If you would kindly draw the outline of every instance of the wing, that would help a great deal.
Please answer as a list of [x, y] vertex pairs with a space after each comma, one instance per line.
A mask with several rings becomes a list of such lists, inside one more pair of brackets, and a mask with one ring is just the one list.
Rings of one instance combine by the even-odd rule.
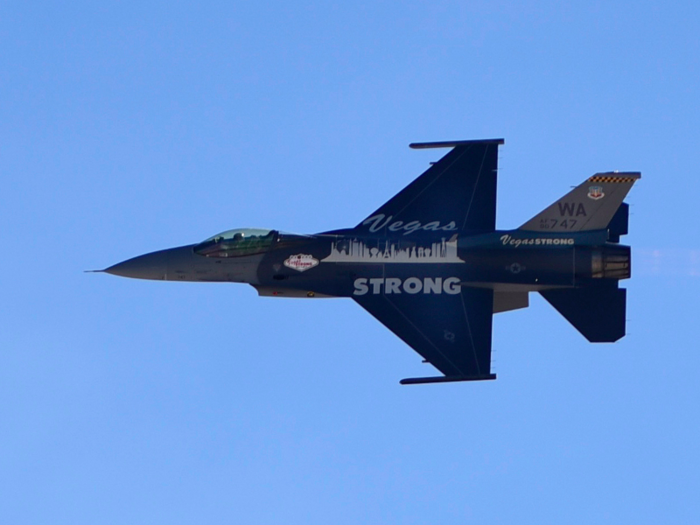
[[382, 294], [353, 297], [358, 303], [446, 376], [444, 377], [402, 379], [402, 384], [490, 379], [496, 379], [490, 371], [491, 355], [491, 337], [493, 306], [493, 290], [462, 288], [459, 294]]
[[421, 175], [359, 224], [356, 228], [366, 234], [385, 234], [377, 227], [384, 219], [398, 225], [418, 224], [449, 225], [445, 230], [476, 232], [493, 231], [495, 227], [497, 167], [498, 146], [504, 143], [502, 139], [411, 144], [412, 148], [452, 147], [453, 149]]

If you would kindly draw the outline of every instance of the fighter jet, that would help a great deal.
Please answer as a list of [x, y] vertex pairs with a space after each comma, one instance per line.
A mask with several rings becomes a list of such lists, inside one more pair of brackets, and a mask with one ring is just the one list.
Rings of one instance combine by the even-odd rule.
[[243, 228], [222, 232], [201, 242], [138, 256], [102, 270], [114, 275], [141, 279], [248, 283], [262, 296], [282, 298], [351, 298], [405, 342], [443, 375], [400, 380], [401, 384], [431, 383], [496, 379], [491, 370], [492, 320], [493, 314], [529, 307], [529, 293], [538, 292], [590, 342], [613, 342], [625, 336], [626, 292], [618, 282], [631, 276], [631, 249], [619, 241], [628, 231], [628, 205], [622, 201], [641, 174], [637, 172], [604, 172], [593, 176], [514, 230], [495, 230], [498, 150], [504, 139], [411, 143], [410, 148], [450, 148], [449, 152], [405, 188], [354, 227], [306, 235], [286, 233], [279, 230]]

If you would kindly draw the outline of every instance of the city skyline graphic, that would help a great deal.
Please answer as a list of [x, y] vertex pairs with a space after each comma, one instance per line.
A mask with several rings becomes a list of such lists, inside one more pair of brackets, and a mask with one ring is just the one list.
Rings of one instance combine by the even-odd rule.
[[322, 262], [352, 262], [375, 263], [429, 263], [438, 262], [465, 263], [457, 255], [457, 235], [453, 235], [449, 240], [443, 238], [438, 242], [434, 242], [427, 246], [418, 246], [412, 242], [374, 241], [375, 246], [369, 246], [364, 242], [357, 239], [336, 241], [332, 243], [330, 255], [322, 260]]

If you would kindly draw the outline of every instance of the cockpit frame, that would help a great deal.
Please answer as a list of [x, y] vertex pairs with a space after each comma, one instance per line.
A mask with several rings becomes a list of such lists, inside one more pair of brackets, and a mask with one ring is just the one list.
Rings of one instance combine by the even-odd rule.
[[278, 238], [279, 232], [274, 230], [247, 228], [240, 228], [238, 229], [228, 230], [213, 236], [198, 244], [193, 249], [194, 253], [205, 257], [218, 258], [227, 258], [249, 256], [264, 253], [270, 250]]

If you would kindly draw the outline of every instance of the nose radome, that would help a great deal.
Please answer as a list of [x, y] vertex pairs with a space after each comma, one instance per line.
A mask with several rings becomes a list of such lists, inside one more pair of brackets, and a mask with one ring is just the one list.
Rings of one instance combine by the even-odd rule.
[[152, 256], [155, 254], [147, 254], [130, 259], [116, 264], [104, 270], [107, 273], [118, 276], [142, 279], [163, 280], [167, 272], [167, 265], [160, 264], [159, 258]]
[[191, 246], [186, 246], [172, 249], [163, 250], [135, 257], [116, 264], [104, 270], [104, 272], [114, 275], [131, 278], [157, 280], [168, 280], [168, 268], [174, 263], [180, 262], [183, 256], [187, 256], [191, 257]]

